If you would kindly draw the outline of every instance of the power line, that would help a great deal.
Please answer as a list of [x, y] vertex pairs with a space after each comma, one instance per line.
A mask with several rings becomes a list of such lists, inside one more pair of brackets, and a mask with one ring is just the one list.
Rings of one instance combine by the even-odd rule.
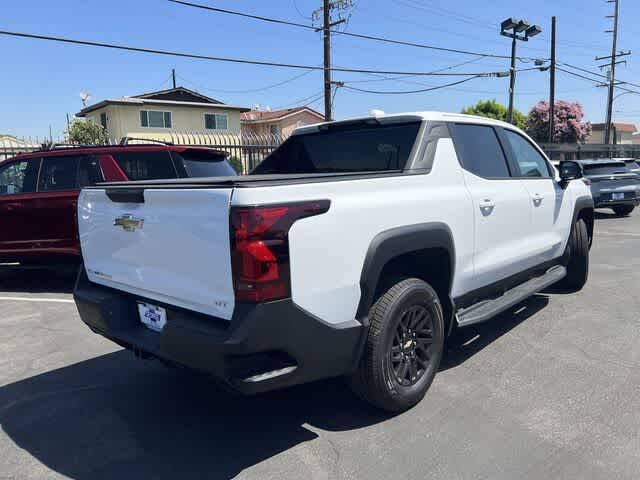
[[[441, 85], [431, 86], [427, 88], [414, 90], [404, 91], [378, 91], [358, 88], [347, 85], [342, 87], [350, 90], [362, 92], [366, 93], [379, 94], [390, 94], [394, 95], [401, 94], [406, 94], [421, 93], [440, 89], [455, 86], [477, 78], [481, 78], [483, 75], [479, 75], [471, 77], [462, 80]], [[532, 68], [519, 69], [518, 72], [523, 72], [535, 70], [540, 70], [540, 67], [530, 67]], [[342, 82], [346, 84], [353, 83], [355, 82]], [[506, 77], [506, 71], [505, 74]]]
[[[561, 64], [568, 67], [599, 77], [605, 79], [609, 78], [607, 76], [600, 73], [591, 71], [583, 68], [562, 62]], [[630, 82], [618, 79], [617, 82], [618, 83], [624, 84], [635, 87], [640, 88], [640, 84], [637, 84]]]
[[312, 17], [304, 15], [299, 8], [297, 4], [297, 0], [292, 0], [292, 5], [293, 3], [294, 8], [301, 18], [307, 19], [308, 20], [312, 20]]
[[[384, 37], [330, 29], [330, 33], [333, 34], [394, 44], [446, 52], [492, 58], [510, 58], [509, 56], [442, 47], [420, 43], [393, 39]], [[195, 8], [258, 20], [271, 23], [297, 27], [309, 30], [318, 31], [317, 27], [287, 20], [273, 18], [257, 15], [195, 3], [182, 0], [167, 0], [170, 2]], [[520, 59], [535, 60], [534, 58], [528, 57], [519, 57]]]
[[[0, 35], [58, 42], [79, 45], [89, 46], [144, 53], [203, 60], [233, 63], [308, 70], [324, 70], [323, 66], [273, 62], [196, 54], [166, 50], [128, 46], [124, 45], [73, 39], [62, 37], [44, 35], [0, 30]], [[367, 69], [330, 67], [330, 70], [338, 72], [355, 73], [374, 73], [394, 75], [437, 76], [482, 76], [486, 77], [497, 76], [500, 72], [468, 73], [438, 73], [424, 72], [394, 71]]]
[[[600, 80], [591, 78], [577, 73], [566, 70], [560, 67], [556, 67], [556, 71], [557, 70], [570, 75], [586, 80], [593, 82], [599, 85], [603, 84]], [[622, 87], [619, 85], [615, 85], [615, 88], [626, 92], [640, 95], [640, 92], [626, 88]]]
[[469, 81], [479, 77], [476, 76], [445, 84], [422, 89], [406, 91], [379, 91], [359, 88], [346, 85], [343, 86], [344, 89], [355, 91], [372, 94], [394, 95], [411, 94], [427, 92], [444, 88], [455, 86]]
[[262, 87], [250, 89], [240, 90], [234, 90], [216, 89], [208, 87], [202, 85], [191, 81], [180, 75], [178, 77], [187, 82], [195, 86], [200, 89], [214, 92], [227, 93], [239, 94], [244, 93], [252, 93], [259, 92], [267, 90], [286, 84], [290, 83], [309, 74], [315, 70], [309, 70], [282, 81]]

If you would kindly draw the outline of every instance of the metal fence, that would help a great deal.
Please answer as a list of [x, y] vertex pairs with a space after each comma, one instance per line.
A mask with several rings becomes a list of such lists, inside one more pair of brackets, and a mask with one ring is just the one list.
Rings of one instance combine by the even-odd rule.
[[540, 146], [551, 159], [556, 160], [570, 160], [600, 158], [640, 158], [640, 144], [617, 144], [613, 145], [597, 144], [540, 144]]
[[[115, 145], [124, 143], [133, 144], [155, 143], [160, 142], [174, 145], [195, 146], [204, 146], [226, 152], [230, 161], [241, 166], [241, 171], [244, 175], [254, 168], [284, 141], [285, 137], [280, 135], [231, 132], [218, 133], [191, 131], [187, 132], [179, 131], [172, 131], [161, 134], [138, 134], [120, 139], [110, 138], [108, 144]], [[0, 135], [0, 161], [19, 154], [48, 148], [52, 144], [69, 144], [68, 139], [58, 139], [31, 137], [20, 138], [7, 135]]]
[[20, 138], [8, 135], [0, 135], [0, 161], [1, 161], [14, 156], [20, 153], [30, 152], [42, 148], [42, 140], [34, 137], [24, 138]]

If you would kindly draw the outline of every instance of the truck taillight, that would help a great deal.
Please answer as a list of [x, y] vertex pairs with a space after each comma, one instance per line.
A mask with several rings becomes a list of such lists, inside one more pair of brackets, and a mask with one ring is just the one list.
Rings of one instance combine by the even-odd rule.
[[328, 212], [330, 200], [320, 200], [276, 205], [243, 207], [232, 207], [230, 216], [231, 226], [231, 255], [236, 301], [255, 303], [285, 298], [291, 296], [288, 233], [294, 222], [300, 219]]

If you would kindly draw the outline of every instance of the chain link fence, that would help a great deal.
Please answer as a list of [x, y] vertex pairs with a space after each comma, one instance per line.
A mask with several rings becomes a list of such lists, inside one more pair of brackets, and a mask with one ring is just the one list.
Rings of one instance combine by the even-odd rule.
[[[202, 146], [226, 152], [231, 163], [240, 166], [241, 173], [246, 174], [254, 168], [284, 141], [285, 137], [278, 134], [260, 134], [233, 132], [224, 132], [218, 133], [191, 131], [173, 131], [161, 134], [137, 134], [120, 139], [109, 138], [108, 145], [161, 143], [184, 146]], [[0, 135], [0, 161], [10, 158], [18, 154], [48, 149], [55, 145], [66, 145], [70, 148], [81, 145], [69, 143], [67, 139], [56, 139], [37, 137], [25, 137], [21, 138], [8, 135]]]

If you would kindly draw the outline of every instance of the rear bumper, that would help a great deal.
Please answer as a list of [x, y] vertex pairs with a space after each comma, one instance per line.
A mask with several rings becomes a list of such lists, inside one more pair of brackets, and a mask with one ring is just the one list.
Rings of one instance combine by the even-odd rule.
[[636, 206], [640, 205], [640, 198], [629, 199], [619, 200], [609, 200], [597, 198], [594, 198], [595, 204], [595, 208], [605, 208], [609, 207], [629, 205], [630, 206]]
[[362, 350], [365, 327], [355, 320], [346, 324], [330, 325], [316, 318], [298, 307], [289, 299], [255, 305], [237, 304], [231, 322], [165, 305], [167, 312], [167, 322], [161, 334], [150, 330], [138, 320], [137, 302], [146, 300], [89, 282], [83, 268], [78, 277], [74, 297], [81, 319], [95, 332], [131, 350], [206, 372], [229, 388], [244, 394], [252, 394], [348, 373], [355, 369]]

